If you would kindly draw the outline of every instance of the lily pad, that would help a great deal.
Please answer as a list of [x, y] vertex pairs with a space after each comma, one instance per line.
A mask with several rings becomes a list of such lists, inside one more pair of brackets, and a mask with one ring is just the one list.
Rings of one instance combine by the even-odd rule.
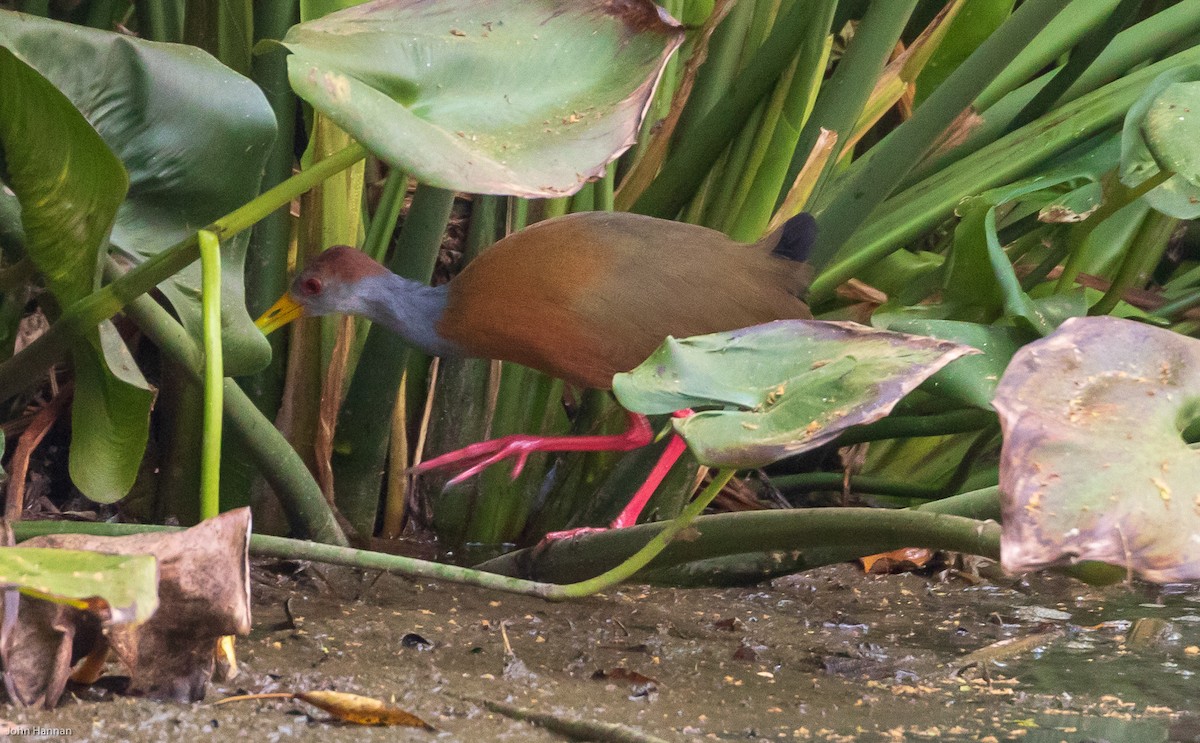
[[1069, 318], [1052, 334], [1019, 350], [1000, 383], [994, 402], [1005, 434], [999, 474], [1004, 524], [1001, 546], [1003, 567], [1013, 572], [1092, 560], [1118, 565], [1153, 582], [1200, 580], [1200, 474], [1200, 453], [1185, 442], [1181, 433], [1200, 413], [1200, 341], [1142, 323], [1110, 317]]
[[951, 361], [978, 350], [958, 343], [874, 329], [852, 323], [805, 320], [784, 320], [733, 331], [677, 340], [671, 337], [648, 359], [632, 371], [614, 376], [614, 391], [625, 408], [644, 414], [660, 414], [688, 408], [720, 406], [724, 409], [705, 410], [673, 423], [703, 465], [752, 468], [829, 443], [848, 427], [872, 422], [886, 416], [898, 400]]
[[649, 0], [553, 2], [549, 0], [375, 0], [292, 27], [282, 42], [292, 53], [288, 61], [289, 78], [295, 91], [381, 158], [433, 186], [464, 191], [548, 198], [573, 193], [632, 144], [666, 61], [683, 39], [683, 29]]

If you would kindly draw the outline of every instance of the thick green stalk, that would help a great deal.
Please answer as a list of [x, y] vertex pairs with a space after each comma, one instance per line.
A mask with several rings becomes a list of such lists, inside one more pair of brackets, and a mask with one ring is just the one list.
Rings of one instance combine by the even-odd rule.
[[[1184, 44], [1200, 30], [1200, 2], [1187, 2], [1172, 6], [1121, 32], [1086, 70], [1058, 99], [1060, 107], [1115, 80], [1136, 67]], [[1010, 121], [1046, 86], [1061, 72], [1061, 68], [1046, 73], [1000, 99], [988, 103], [986, 107], [977, 99], [975, 106], [985, 109], [961, 143], [920, 163], [902, 184], [903, 188], [973, 153], [1010, 131]], [[1078, 15], [1074, 3], [1054, 20]], [[1114, 0], [1097, 1], [1095, 7]], [[1089, 4], [1095, 0], [1083, 0]]]
[[891, 439], [944, 435], [969, 432], [978, 430], [996, 422], [996, 414], [990, 411], [971, 408], [948, 411], [943, 413], [926, 415], [891, 415], [873, 423], [851, 428], [837, 438], [837, 446], [847, 446], [858, 443]]
[[250, 0], [223, 0], [216, 2], [209, 0], [185, 0], [183, 42], [206, 50], [227, 66], [243, 75], [250, 75], [252, 57], [254, 12]]
[[[860, 475], [849, 477], [849, 492], [857, 493], [892, 496], [902, 498], [931, 499], [943, 494], [944, 485], [930, 485], [897, 480], [887, 477]], [[840, 472], [815, 472], [771, 477], [771, 484], [782, 490], [792, 490], [801, 492], [818, 491], [841, 491], [846, 483], [844, 474]]]
[[[372, 325], [361, 355], [370, 363], [359, 364], [340, 411], [332, 461], [337, 506], [358, 533], [366, 537], [373, 534], [379, 505], [390, 423], [401, 377], [411, 350], [401, 338], [385, 328]], [[454, 199], [454, 192], [421, 184], [416, 191], [389, 267], [395, 274], [426, 283], [430, 280]]]
[[714, 30], [707, 46], [707, 58], [697, 71], [694, 85], [687, 99], [672, 138], [674, 142], [672, 149], [679, 147], [679, 143], [692, 140], [703, 121], [719, 100], [727, 94], [735, 79], [747, 31], [752, 20], [755, 3], [734, 2], [725, 17]]
[[593, 578], [557, 587], [551, 598], [579, 598], [597, 593], [612, 587], [628, 579], [651, 562], [669, 545], [679, 533], [690, 526], [735, 474], [735, 469], [717, 471], [704, 491], [689, 504], [678, 517], [668, 522], [636, 552], [612, 568]]
[[[251, 534], [250, 539], [250, 551], [254, 556], [293, 560], [306, 560], [402, 574], [413, 577], [442, 580], [494, 590], [537, 596], [542, 596], [555, 587], [465, 568], [394, 555], [353, 549], [346, 547], [257, 534]], [[178, 527], [99, 522], [21, 521], [13, 524], [15, 537], [19, 540], [50, 534], [77, 533], [104, 536], [123, 536], [146, 533], [178, 532], [183, 530]]]
[[[802, 545], [805, 550], [837, 546], [842, 560], [854, 558], [847, 546], [862, 555], [906, 547], [926, 547], [999, 558], [1000, 527], [996, 523], [932, 512], [924, 509], [816, 508], [753, 511], [702, 516], [691, 522], [690, 538], [673, 540], [646, 568], [659, 569], [729, 555], [744, 554], [751, 545], [755, 550], [792, 552]], [[573, 581], [624, 561], [646, 545], [650, 535], [661, 533], [670, 522], [658, 522], [590, 535], [504, 555], [476, 567], [508, 575], [531, 575], [538, 580], [561, 582]], [[570, 583], [557, 589], [563, 591], [573, 590]], [[587, 585], [587, 580], [572, 585]], [[858, 551], [864, 545], [868, 551]]]
[[852, 225], [862, 224], [862, 228], [853, 233], [853, 250], [845, 251], [817, 277], [809, 292], [814, 305], [831, 299], [837, 286], [931, 228], [950, 213], [965, 194], [975, 194], [1020, 178], [1042, 162], [1075, 146], [1084, 139], [1118, 122], [1149, 81], [1165, 70], [1200, 60], [1200, 48], [1193, 48], [1131, 74], [1058, 109], [1054, 117], [1044, 117], [938, 172], [904, 192], [890, 199], [865, 224], [857, 214]]
[[727, 230], [726, 224], [732, 217], [732, 210], [736, 208], [742, 194], [742, 179], [755, 171], [758, 165], [751, 159], [762, 127], [773, 128], [774, 121], [765, 120], [772, 112], [768, 110], [774, 96], [770, 96], [759, 104], [747, 119], [742, 129], [732, 140], [719, 168], [714, 168], [711, 174], [711, 184], [705, 196], [699, 224], [721, 231]]
[[[930, 95], [922, 106], [884, 142], [878, 147], [864, 167], [838, 185], [838, 191], [817, 217], [819, 231], [811, 253], [811, 262], [820, 272], [862, 224], [892, 192], [896, 185], [955, 119], [981, 91], [993, 70], [1002, 69], [1067, 4], [1067, 0], [1028, 0]], [[815, 114], [809, 121], [810, 126], [817, 118]]]
[[838, 140], [813, 190], [813, 199], [817, 198], [865, 106], [883, 69], [891, 55], [916, 5], [916, 0], [893, 0], [871, 3], [846, 51], [829, 80], [823, 84], [811, 114], [805, 122], [776, 198], [776, 207], [781, 204], [816, 143], [822, 129], [837, 132]]
[[[346, 545], [347, 541], [320, 489], [297, 454], [272, 423], [263, 416], [237, 384], [227, 378], [224, 382], [223, 406], [231, 430], [278, 495], [293, 530], [324, 543]], [[205, 355], [184, 328], [160, 305], [147, 295], [132, 299], [125, 309], [126, 314], [164, 354], [173, 359], [197, 387], [204, 384]], [[114, 276], [118, 270], [110, 259], [106, 273]]]
[[395, 230], [404, 205], [409, 177], [407, 173], [393, 166], [386, 176], [377, 208], [368, 225], [363, 243], [362, 250], [378, 261], [383, 261]]
[[[269, 213], [254, 226], [246, 261], [245, 282], [246, 305], [251, 316], [257, 317], [267, 310], [288, 287], [287, 262], [293, 223], [287, 204]], [[272, 45], [253, 57], [252, 78], [264, 93], [277, 120], [277, 131], [264, 168], [263, 189], [269, 189], [291, 178], [295, 162], [294, 147], [297, 99], [287, 80], [286, 50]], [[271, 363], [260, 372], [240, 378], [239, 382], [263, 412], [273, 417], [278, 409], [283, 388], [287, 333], [274, 333], [267, 338], [272, 347]], [[281, 38], [298, 19], [298, 0], [258, 0], [254, 4], [254, 31], [256, 40]], [[137, 6], [157, 4], [138, 2]]]
[[133, 3], [137, 15], [139, 35], [143, 38], [155, 41], [179, 43], [183, 38], [183, 10], [184, 0], [161, 0], [139, 1]]
[[1074, 226], [1069, 235], [1068, 249], [1069, 253], [1056, 287], [1056, 292], [1065, 292], [1073, 286], [1083, 260], [1090, 235], [1107, 219], [1171, 178], [1174, 174], [1168, 171], [1161, 171], [1137, 186], [1130, 188], [1120, 183], [1114, 172], [1104, 190], [1103, 204], [1082, 223]]
[[[491, 361], [485, 359], [443, 358], [439, 363], [437, 385], [428, 393], [434, 396], [431, 416], [425, 443], [425, 456], [453, 450], [487, 438], [491, 416], [489, 392]], [[476, 505], [479, 501], [481, 478], [473, 478], [452, 488], [441, 489], [441, 478], [426, 476], [411, 484], [432, 507], [434, 529], [443, 544], [456, 545], [467, 541], [476, 515]], [[502, 206], [509, 199], [493, 195], [475, 195], [472, 200], [472, 208], [463, 257], [467, 265], [489, 247], [503, 231]], [[419, 422], [422, 407], [413, 409], [410, 423]], [[528, 205], [526, 199], [512, 199], [513, 204]], [[388, 467], [397, 468], [398, 462], [391, 461]]]
[[1067, 61], [1055, 74], [1020, 111], [1007, 126], [1009, 130], [1017, 129], [1048, 113], [1066, 92], [1095, 61], [1139, 10], [1144, 0], [1121, 0], [1118, 6], [1104, 21], [1091, 31], [1073, 48]]
[[762, 151], [757, 157], [760, 164], [742, 190], [739, 208], [733, 212], [735, 219], [727, 233], [739, 242], [752, 242], [762, 236], [775, 210], [776, 197], [785, 187], [785, 179], [791, 154], [796, 152], [800, 134], [812, 110], [823, 79], [831, 45], [828, 33], [837, 0], [821, 0], [815, 11], [815, 19], [801, 43], [790, 75], [781, 79], [782, 98], [778, 117], [770, 132], [763, 131], [765, 141], [761, 143]]
[[1121, 0], [1072, 0], [1065, 10], [1050, 21], [1038, 35], [1007, 65], [998, 71], [973, 103], [977, 110], [985, 110], [1009, 93], [1016, 89], [1067, 52], [1111, 14]]
[[198, 237], [202, 269], [202, 313], [204, 344], [204, 406], [199, 513], [202, 520], [216, 516], [220, 511], [220, 474], [224, 377], [221, 338], [221, 272], [220, 243], [215, 234], [200, 230]]
[[[660, 568], [717, 556], [745, 553], [747, 534], [753, 534], [755, 546], [765, 550], [793, 550], [798, 543], [810, 547], [848, 544], [868, 544], [876, 551], [906, 547], [927, 547], [999, 558], [999, 526], [994, 523], [935, 512], [931, 509], [895, 510], [858, 508], [819, 508], [749, 512], [698, 517], [690, 523], [699, 535], [689, 540], [673, 540], [650, 566]], [[580, 597], [600, 582], [594, 579], [558, 586], [503, 576], [520, 569], [528, 553], [511, 553], [486, 564], [486, 572], [387, 554], [255, 534], [250, 539], [251, 554], [258, 556], [322, 562], [441, 580], [545, 598], [554, 601]], [[533, 567], [561, 574], [592, 573], [597, 564], [612, 564], [623, 554], [632, 554], [671, 527], [662, 521], [556, 543], [544, 548]], [[116, 536], [153, 532], [179, 531], [178, 527], [89, 522], [23, 521], [11, 525], [18, 541], [46, 534], [77, 533]]]
[[[836, 545], [753, 552], [695, 561], [659, 570], [646, 570], [638, 578], [654, 584], [691, 587], [696, 585], [717, 586], [743, 586], [764, 581], [780, 576], [840, 563], [887, 551], [891, 547], [886, 544], [879, 545], [858, 541], [851, 545]], [[922, 504], [911, 510], [966, 517], [970, 519], [1000, 521], [1000, 509], [998, 487], [993, 486]]]
[[110, 32], [115, 31], [115, 24], [119, 17], [118, 13], [123, 13], [124, 7], [118, 9], [115, 0], [91, 0], [87, 9], [86, 26]]
[[[15, 356], [0, 365], [0, 400], [7, 399], [40, 380], [49, 367], [66, 358], [73, 340], [77, 335], [113, 316], [126, 305], [199, 258], [197, 235], [193, 234], [144, 262], [116, 280], [70, 306], [45, 333]], [[263, 217], [330, 176], [363, 159], [368, 152], [360, 145], [354, 144], [296, 175], [204, 228], [223, 241], [252, 226]]]
[[1118, 272], [1109, 288], [1100, 300], [1087, 311], [1089, 315], [1105, 315], [1112, 311], [1127, 290], [1141, 287], [1160, 260], [1180, 220], [1152, 209], [1146, 216], [1128, 250]]
[[610, 212], [614, 210], [616, 161], [608, 163], [604, 177], [596, 183], [594, 202], [594, 208], [598, 211], [606, 211]]
[[[807, 36], [807, 30], [815, 18], [813, 6], [807, 2], [794, 2], [789, 9], [778, 18], [768, 37], [754, 55], [733, 86], [723, 94], [696, 125], [680, 132], [677, 143], [658, 176], [636, 201], [631, 211], [666, 218], [673, 218], [693, 197], [710, 168], [762, 99], [767, 96], [796, 53], [796, 43]], [[914, 0], [898, 0], [906, 4]]]

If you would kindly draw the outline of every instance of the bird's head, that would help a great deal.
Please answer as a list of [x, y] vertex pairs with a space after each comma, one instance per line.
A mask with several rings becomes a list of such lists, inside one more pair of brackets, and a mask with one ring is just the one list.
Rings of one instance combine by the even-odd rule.
[[361, 281], [373, 276], [386, 275], [388, 270], [361, 251], [345, 246], [334, 246], [318, 255], [295, 277], [289, 290], [255, 322], [263, 334], [268, 334], [302, 316], [319, 316], [333, 313], [364, 314], [365, 308]]

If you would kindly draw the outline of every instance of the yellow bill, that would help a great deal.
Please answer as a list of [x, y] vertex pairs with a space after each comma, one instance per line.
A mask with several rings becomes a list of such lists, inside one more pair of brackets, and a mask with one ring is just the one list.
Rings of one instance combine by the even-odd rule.
[[254, 322], [265, 336], [304, 315], [304, 307], [292, 298], [291, 293], [285, 293], [279, 300], [260, 317]]

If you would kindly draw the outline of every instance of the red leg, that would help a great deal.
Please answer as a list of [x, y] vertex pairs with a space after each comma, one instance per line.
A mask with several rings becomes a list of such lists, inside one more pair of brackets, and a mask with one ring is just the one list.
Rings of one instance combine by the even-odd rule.
[[[647, 478], [619, 514], [608, 527], [585, 527], [547, 533], [542, 541], [553, 541], [606, 530], [626, 528], [634, 525], [649, 499], [673, 466], [686, 449], [686, 444], [682, 438], [676, 434], [672, 434], [670, 441]], [[682, 410], [674, 413], [675, 417], [682, 418], [692, 415], [692, 410]]]
[[528, 435], [512, 435], [471, 445], [456, 451], [447, 453], [413, 467], [411, 471], [416, 474], [451, 466], [461, 466], [466, 468], [449, 481], [451, 485], [477, 474], [487, 467], [509, 457], [515, 458], [512, 476], [517, 477], [523, 468], [529, 455], [534, 452], [583, 451], [629, 451], [649, 444], [654, 439], [648, 419], [643, 415], [628, 412], [629, 427], [622, 434], [598, 436], [562, 436], [548, 437]]

